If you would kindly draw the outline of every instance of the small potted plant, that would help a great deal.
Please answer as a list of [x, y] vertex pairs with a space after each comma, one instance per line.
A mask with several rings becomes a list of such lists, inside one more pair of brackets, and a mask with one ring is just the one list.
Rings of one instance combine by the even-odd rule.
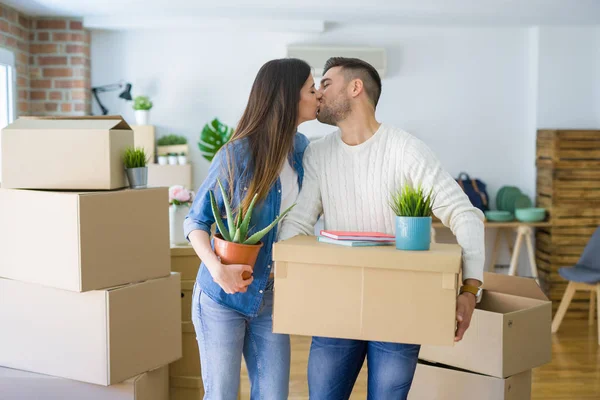
[[[257, 195], [254, 196], [245, 214], [240, 210], [234, 216], [229, 199], [222, 184], [219, 180], [218, 183], [223, 199], [226, 215], [227, 227], [221, 216], [221, 212], [218, 207], [213, 191], [209, 191], [210, 198], [213, 215], [219, 232], [214, 235], [214, 247], [216, 255], [220, 257], [222, 264], [226, 265], [231, 264], [241, 264], [248, 265], [253, 268], [261, 248], [263, 244], [260, 241], [278, 222], [284, 218], [287, 214], [295, 205], [295, 203], [279, 215], [273, 222], [263, 229], [248, 237], [250, 223], [254, 206], [257, 199]], [[251, 276], [247, 273], [243, 273], [243, 279], [247, 279]]]
[[157, 155], [158, 164], [161, 165], [167, 165], [168, 163], [168, 156], [166, 155], [159, 155], [158, 157]]
[[426, 194], [420, 186], [416, 189], [408, 185], [392, 195], [390, 205], [396, 216], [396, 248], [400, 250], [417, 250], [422, 251], [430, 249], [432, 220], [432, 209], [434, 198], [431, 191]]
[[186, 154], [182, 152], [178, 156], [178, 161], [179, 165], [183, 165], [187, 164], [187, 158]]
[[180, 185], [176, 185], [169, 187], [169, 210], [170, 232], [170, 243], [176, 245], [187, 244], [187, 240], [184, 236], [183, 229], [183, 224], [186, 217], [189, 212], [190, 207], [193, 201], [194, 193], [191, 191]]
[[135, 111], [136, 125], [149, 125], [149, 111], [153, 106], [153, 104], [147, 96], [136, 96], [134, 99], [133, 108]]
[[132, 147], [126, 149], [123, 159], [130, 188], [137, 189], [146, 188], [148, 179], [148, 170], [147, 166], [148, 160], [145, 150], [141, 147], [136, 148]]
[[171, 165], [177, 165], [178, 163], [178, 157], [176, 153], [169, 153], [168, 156], [168, 164]]
[[175, 153], [176, 155], [182, 153], [187, 154], [189, 153], [188, 148], [187, 139], [186, 137], [173, 134], [169, 134], [158, 139], [157, 144], [157, 156], [165, 155], [167, 156], [171, 153]]

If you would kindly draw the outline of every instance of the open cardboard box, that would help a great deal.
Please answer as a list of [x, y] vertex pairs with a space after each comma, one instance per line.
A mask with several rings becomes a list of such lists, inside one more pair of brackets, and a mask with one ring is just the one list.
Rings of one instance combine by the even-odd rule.
[[509, 377], [547, 363], [551, 361], [551, 303], [533, 279], [489, 273], [484, 273], [484, 290], [482, 300], [475, 310], [470, 325], [462, 340], [453, 347], [447, 347], [427, 345], [421, 347], [419, 359], [440, 363], [499, 378]]
[[531, 398], [531, 371], [528, 370], [504, 379], [477, 374], [444, 366], [425, 363], [418, 363], [409, 395], [408, 400], [514, 400], [527, 400]]
[[126, 149], [134, 145], [134, 134], [128, 124], [119, 116], [87, 116], [83, 117], [21, 117], [3, 129], [1, 136], [2, 188], [66, 190], [102, 190], [122, 188], [127, 186], [123, 156]]
[[39, 399], [50, 400], [78, 399], [85, 400], [169, 400], [169, 381], [167, 365], [138, 375], [123, 382], [108, 386], [103, 386], [40, 374], [0, 367], [0, 392], [2, 400], [35, 400]]
[[391, 246], [356, 248], [320, 243], [315, 236], [298, 236], [274, 245], [275, 277], [275, 289], [273, 324], [273, 332], [301, 335], [420, 344], [433, 344], [450, 346], [454, 345], [456, 298], [462, 251], [458, 245], [433, 243], [430, 251], [400, 251]]
[[2, 324], [0, 331], [0, 365], [12, 368], [106, 386], [121, 382], [142, 373], [170, 363], [181, 357], [182, 347], [180, 300], [180, 275], [173, 272], [169, 277], [102, 290], [80, 293], [52, 288], [6, 279], [0, 279], [0, 320]]
[[166, 188], [88, 192], [55, 192], [31, 190], [14, 190], [1, 188], [0, 196], [0, 277], [12, 279], [79, 292], [110, 287], [150, 279], [168, 276], [170, 272], [170, 259], [168, 209], [168, 194]]

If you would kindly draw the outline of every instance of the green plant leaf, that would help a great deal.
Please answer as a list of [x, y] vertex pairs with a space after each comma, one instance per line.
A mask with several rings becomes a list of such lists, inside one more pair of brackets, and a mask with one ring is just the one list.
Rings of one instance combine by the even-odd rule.
[[395, 193], [392, 193], [389, 204], [392, 209], [397, 216], [416, 217], [428, 217], [433, 215], [432, 207], [434, 201], [433, 190], [432, 188], [429, 193], [425, 193], [421, 186], [416, 189], [408, 185], [406, 185]]
[[220, 180], [217, 180], [218, 184], [220, 188], [224, 203], [226, 211], [227, 221], [230, 234], [233, 235], [235, 232], [235, 222], [232, 211], [231, 204], [228, 197], [226, 192]]
[[230, 235], [225, 226], [220, 214], [220, 211], [216, 202], [213, 192], [209, 191], [210, 198], [213, 215], [219, 231], [225, 241], [231, 241]]
[[235, 234], [232, 241], [234, 242], [232, 243], [241, 243], [240, 234], [240, 229], [236, 229]]
[[134, 98], [133, 109], [136, 110], [149, 110], [152, 108], [153, 104], [150, 100], [148, 96], [137, 96]]
[[222, 146], [229, 141], [233, 133], [233, 129], [230, 127], [222, 123], [216, 118], [204, 126], [200, 135], [200, 139], [198, 143], [199, 149], [201, 150], [203, 157], [211, 162], [215, 155]]
[[258, 194], [255, 194], [249, 206], [241, 225], [240, 230], [241, 230], [240, 234], [242, 239], [240, 240], [246, 240], [247, 233], [248, 231], [251, 218], [255, 204], [256, 201], [258, 197]]
[[262, 230], [256, 233], [243, 242], [245, 244], [253, 245], [259, 242], [272, 228], [276, 226], [278, 222], [286, 216], [296, 204], [293, 204], [274, 220], [272, 223]]
[[149, 157], [146, 154], [144, 149], [140, 147], [136, 148], [132, 147], [128, 147], [123, 156], [123, 161], [126, 169], [134, 168], [138, 168], [145, 167], [149, 161]]

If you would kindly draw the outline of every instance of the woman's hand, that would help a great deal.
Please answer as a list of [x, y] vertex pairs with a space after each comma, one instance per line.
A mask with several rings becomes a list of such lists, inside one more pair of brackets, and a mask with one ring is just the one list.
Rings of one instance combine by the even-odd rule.
[[214, 281], [228, 294], [241, 293], [245, 293], [248, 287], [253, 281], [254, 277], [244, 280], [242, 275], [245, 271], [252, 275], [252, 268], [248, 265], [237, 264], [225, 265], [221, 264], [214, 271], [210, 271]]

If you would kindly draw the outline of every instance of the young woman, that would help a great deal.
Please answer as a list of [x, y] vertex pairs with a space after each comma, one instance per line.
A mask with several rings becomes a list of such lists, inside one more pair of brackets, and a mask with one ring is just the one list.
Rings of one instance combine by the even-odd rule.
[[[267, 62], [260, 70], [253, 84], [247, 106], [230, 142], [219, 151], [213, 160], [207, 178], [199, 189], [184, 226], [185, 233], [202, 262], [193, 293], [192, 316], [199, 344], [205, 399], [226, 400], [237, 398], [240, 380], [241, 359], [243, 354], [247, 366], [251, 385], [251, 399], [287, 399], [289, 390], [290, 360], [290, 347], [289, 336], [272, 333], [273, 286], [272, 261], [272, 245], [277, 239], [277, 226], [262, 239], [263, 245], [253, 270], [245, 265], [223, 265], [215, 254], [210, 239], [210, 231], [214, 221], [208, 192], [213, 190], [218, 205], [224, 213], [223, 200], [217, 187], [217, 178], [229, 193], [234, 208], [247, 210], [254, 194], [258, 195], [251, 222], [251, 234], [266, 227], [284, 210], [295, 202], [303, 180], [302, 158], [309, 141], [297, 131], [298, 124], [315, 119], [318, 111], [320, 95], [316, 89], [309, 65], [303, 61], [295, 59], [280, 59]], [[252, 277], [246, 280], [241, 277], [244, 271], [252, 272]]]

